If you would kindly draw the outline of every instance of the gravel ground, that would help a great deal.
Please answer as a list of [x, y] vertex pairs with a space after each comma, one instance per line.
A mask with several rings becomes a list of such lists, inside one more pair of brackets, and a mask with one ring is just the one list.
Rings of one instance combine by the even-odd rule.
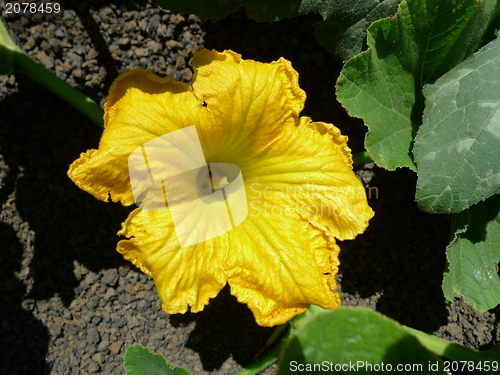
[[[195, 374], [232, 374], [250, 362], [273, 330], [256, 326], [250, 311], [235, 301], [226, 288], [202, 313], [170, 316], [162, 311], [152, 280], [127, 263], [115, 252], [116, 232], [130, 210], [119, 205], [102, 203], [77, 188], [66, 176], [68, 165], [84, 150], [97, 147], [101, 130], [64, 102], [20, 74], [0, 77], [0, 318], [0, 374], [123, 374], [123, 354], [130, 344], [139, 343], [165, 356], [173, 365], [186, 367]], [[300, 73], [300, 83], [309, 96], [304, 113], [316, 120], [333, 122], [349, 135], [351, 149], [362, 150], [364, 128], [359, 121], [349, 118], [335, 100], [334, 84], [342, 63], [319, 47], [310, 33], [317, 16], [308, 16], [273, 24], [256, 24], [240, 12], [216, 23], [203, 23], [195, 16], [161, 10], [148, 2], [62, 1], [60, 14], [10, 15], [5, 19], [18, 45], [36, 61], [102, 104], [112, 81], [123, 71], [135, 68], [150, 68], [162, 75], [171, 74], [187, 83], [193, 77], [189, 59], [201, 48], [233, 49], [247, 58], [270, 62], [284, 55]], [[389, 172], [367, 164], [356, 172], [366, 185], [370, 203], [376, 213], [367, 232], [357, 239], [342, 243], [340, 280], [344, 305], [369, 306], [402, 323], [473, 348], [486, 349], [500, 341], [500, 308], [481, 314], [457, 299], [451, 307], [442, 296], [441, 284], [448, 233], [449, 217], [420, 213], [414, 202], [415, 175], [407, 170]], [[0, 8], [4, 15], [4, 2], [0, 0]]]

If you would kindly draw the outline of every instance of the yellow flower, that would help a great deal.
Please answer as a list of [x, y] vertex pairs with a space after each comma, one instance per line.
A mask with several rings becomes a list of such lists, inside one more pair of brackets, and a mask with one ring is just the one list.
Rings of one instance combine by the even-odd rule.
[[[329, 309], [341, 304], [334, 279], [339, 267], [337, 240], [351, 239], [365, 230], [373, 213], [367, 204], [364, 188], [352, 171], [351, 152], [339, 130], [331, 124], [313, 122], [307, 117], [299, 117], [305, 101], [305, 94], [298, 84], [298, 74], [284, 58], [268, 64], [244, 59], [232, 51], [219, 52], [202, 50], [192, 58], [195, 72], [192, 87], [169, 77], [164, 80], [146, 69], [125, 72], [112, 84], [105, 108], [105, 129], [98, 149], [85, 152], [71, 165], [68, 174], [79, 187], [101, 200], [140, 205], [129, 216], [119, 233], [126, 238], [118, 242], [117, 249], [128, 260], [154, 278], [165, 312], [170, 313], [199, 312], [228, 282], [232, 293], [240, 302], [248, 305], [260, 326], [271, 326], [283, 323], [306, 310], [311, 303]], [[159, 159], [168, 154], [174, 160], [163, 174], [167, 161]], [[140, 180], [141, 164], [146, 172]]]

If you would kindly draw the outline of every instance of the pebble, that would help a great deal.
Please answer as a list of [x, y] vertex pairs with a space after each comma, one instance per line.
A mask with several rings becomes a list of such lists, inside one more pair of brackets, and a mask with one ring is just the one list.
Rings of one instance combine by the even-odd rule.
[[118, 44], [120, 48], [125, 50], [131, 47], [131, 43], [130, 39], [126, 37], [123, 37], [119, 39]]
[[120, 341], [114, 341], [109, 347], [110, 352], [115, 355], [119, 353], [123, 345], [123, 341], [119, 340]]
[[104, 271], [103, 270], [102, 282], [109, 286], [115, 286], [117, 283], [119, 278], [118, 271], [115, 269], [109, 269]]
[[61, 29], [59, 28], [55, 30], [54, 35], [55, 37], [59, 39], [63, 39], [65, 36], [65, 32]]
[[34, 55], [34, 59], [38, 61], [41, 65], [50, 70], [50, 69], [54, 68], [54, 59], [46, 54], [44, 51], [39, 51]]

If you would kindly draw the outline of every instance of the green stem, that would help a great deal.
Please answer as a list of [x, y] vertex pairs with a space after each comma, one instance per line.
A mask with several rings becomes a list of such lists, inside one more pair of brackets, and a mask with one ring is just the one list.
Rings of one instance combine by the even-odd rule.
[[373, 163], [373, 161], [369, 155], [370, 154], [366, 151], [362, 152], [356, 152], [352, 154], [353, 164], [354, 165], [362, 165], [370, 163]]
[[441, 338], [423, 332], [406, 326], [404, 326], [404, 329], [417, 338], [424, 347], [438, 355], [451, 360], [459, 361], [472, 361], [476, 364], [481, 364], [488, 360], [493, 361], [499, 361], [500, 351], [500, 346], [498, 345], [486, 351], [480, 351], [468, 348]]
[[267, 352], [264, 356], [259, 359], [259, 361], [248, 366], [233, 375], [253, 375], [257, 374], [265, 369], [276, 361], [283, 345], [291, 336], [292, 330], [289, 324], [283, 324], [285, 325], [278, 326], [273, 333], [266, 344], [266, 345], [270, 344], [271, 345], [275, 342], [284, 329], [288, 329], [284, 335], [279, 342], [275, 343], [271, 350]]
[[101, 107], [89, 98], [57, 76], [32, 60], [18, 48], [12, 40], [1, 19], [0, 21], [0, 73], [7, 74], [11, 69], [15, 69], [36, 81], [66, 101], [102, 128], [103, 126], [103, 117], [104, 113]]
[[95, 102], [67, 83], [43, 67], [32, 60], [22, 52], [15, 55], [15, 69], [21, 72], [42, 85], [63, 99], [102, 128], [104, 124], [103, 120], [104, 112]]
[[14, 56], [16, 52], [21, 52], [10, 36], [5, 26], [1, 17], [0, 18], [0, 74], [4, 75], [9, 74], [14, 64]]

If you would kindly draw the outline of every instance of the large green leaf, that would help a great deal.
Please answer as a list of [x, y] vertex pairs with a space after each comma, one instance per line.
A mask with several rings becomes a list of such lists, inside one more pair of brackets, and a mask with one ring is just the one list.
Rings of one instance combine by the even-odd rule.
[[437, 356], [423, 347], [417, 339], [396, 322], [380, 314], [369, 309], [360, 307], [355, 308], [341, 307], [333, 310], [324, 311], [311, 318], [285, 345], [278, 361], [278, 374], [336, 372], [340, 373], [354, 371], [369, 373], [396, 371], [400, 365], [407, 367], [399, 368], [399, 372], [412, 373], [430, 373], [429, 365], [434, 364], [433, 373], [444, 374], [442, 363], [438, 360]]
[[270, 22], [312, 13], [320, 14], [324, 19], [315, 24], [315, 36], [319, 43], [329, 51], [338, 55], [346, 60], [356, 55], [362, 51], [366, 37], [366, 29], [372, 22], [385, 17], [391, 16], [396, 12], [397, 6], [402, 0], [262, 0], [232, 0], [224, 1], [202, 0], [187, 1], [183, 0], [155, 0], [159, 5], [166, 9], [196, 14], [204, 19], [217, 19], [236, 11], [241, 7], [245, 7], [250, 18], [260, 22]]
[[298, 14], [316, 13], [322, 16], [323, 20], [315, 24], [314, 35], [318, 42], [328, 51], [341, 57], [345, 60], [349, 59], [362, 52], [365, 46], [366, 40], [366, 31], [371, 23], [380, 19], [394, 15], [401, 0], [335, 0], [325, 1], [303, 0]]
[[395, 17], [374, 22], [368, 30], [368, 50], [348, 61], [345, 65], [338, 80], [337, 89], [338, 98], [351, 115], [362, 118], [369, 129], [366, 141], [366, 147], [377, 164], [391, 170], [401, 167], [416, 169], [413, 159], [412, 150], [414, 137], [422, 121], [423, 103], [422, 87], [425, 83], [433, 81], [474, 52], [485, 36], [492, 21], [498, 14], [497, 0], [484, 0], [481, 4], [474, 0], [405, 0], [401, 4]]
[[145, 348], [139, 344], [134, 344], [127, 348], [124, 358], [124, 364], [126, 375], [192, 375], [189, 371], [181, 367], [176, 367], [174, 368], [169, 365], [161, 354], [152, 353], [149, 349]]
[[500, 192], [500, 38], [482, 48], [479, 52], [444, 75], [433, 84], [426, 87], [427, 106], [424, 113], [423, 123], [417, 135], [414, 152], [419, 174], [417, 185], [417, 202], [424, 211], [436, 213], [454, 213], [459, 212], [474, 204]]
[[452, 229], [457, 234], [447, 250], [448, 269], [445, 275], [443, 283], [443, 293], [448, 300], [453, 301], [454, 295], [456, 293], [464, 296], [464, 300], [480, 311], [484, 312], [500, 304], [500, 278], [498, 272], [498, 264], [500, 260], [500, 196], [496, 195], [483, 202], [479, 203], [467, 210], [453, 216]]

